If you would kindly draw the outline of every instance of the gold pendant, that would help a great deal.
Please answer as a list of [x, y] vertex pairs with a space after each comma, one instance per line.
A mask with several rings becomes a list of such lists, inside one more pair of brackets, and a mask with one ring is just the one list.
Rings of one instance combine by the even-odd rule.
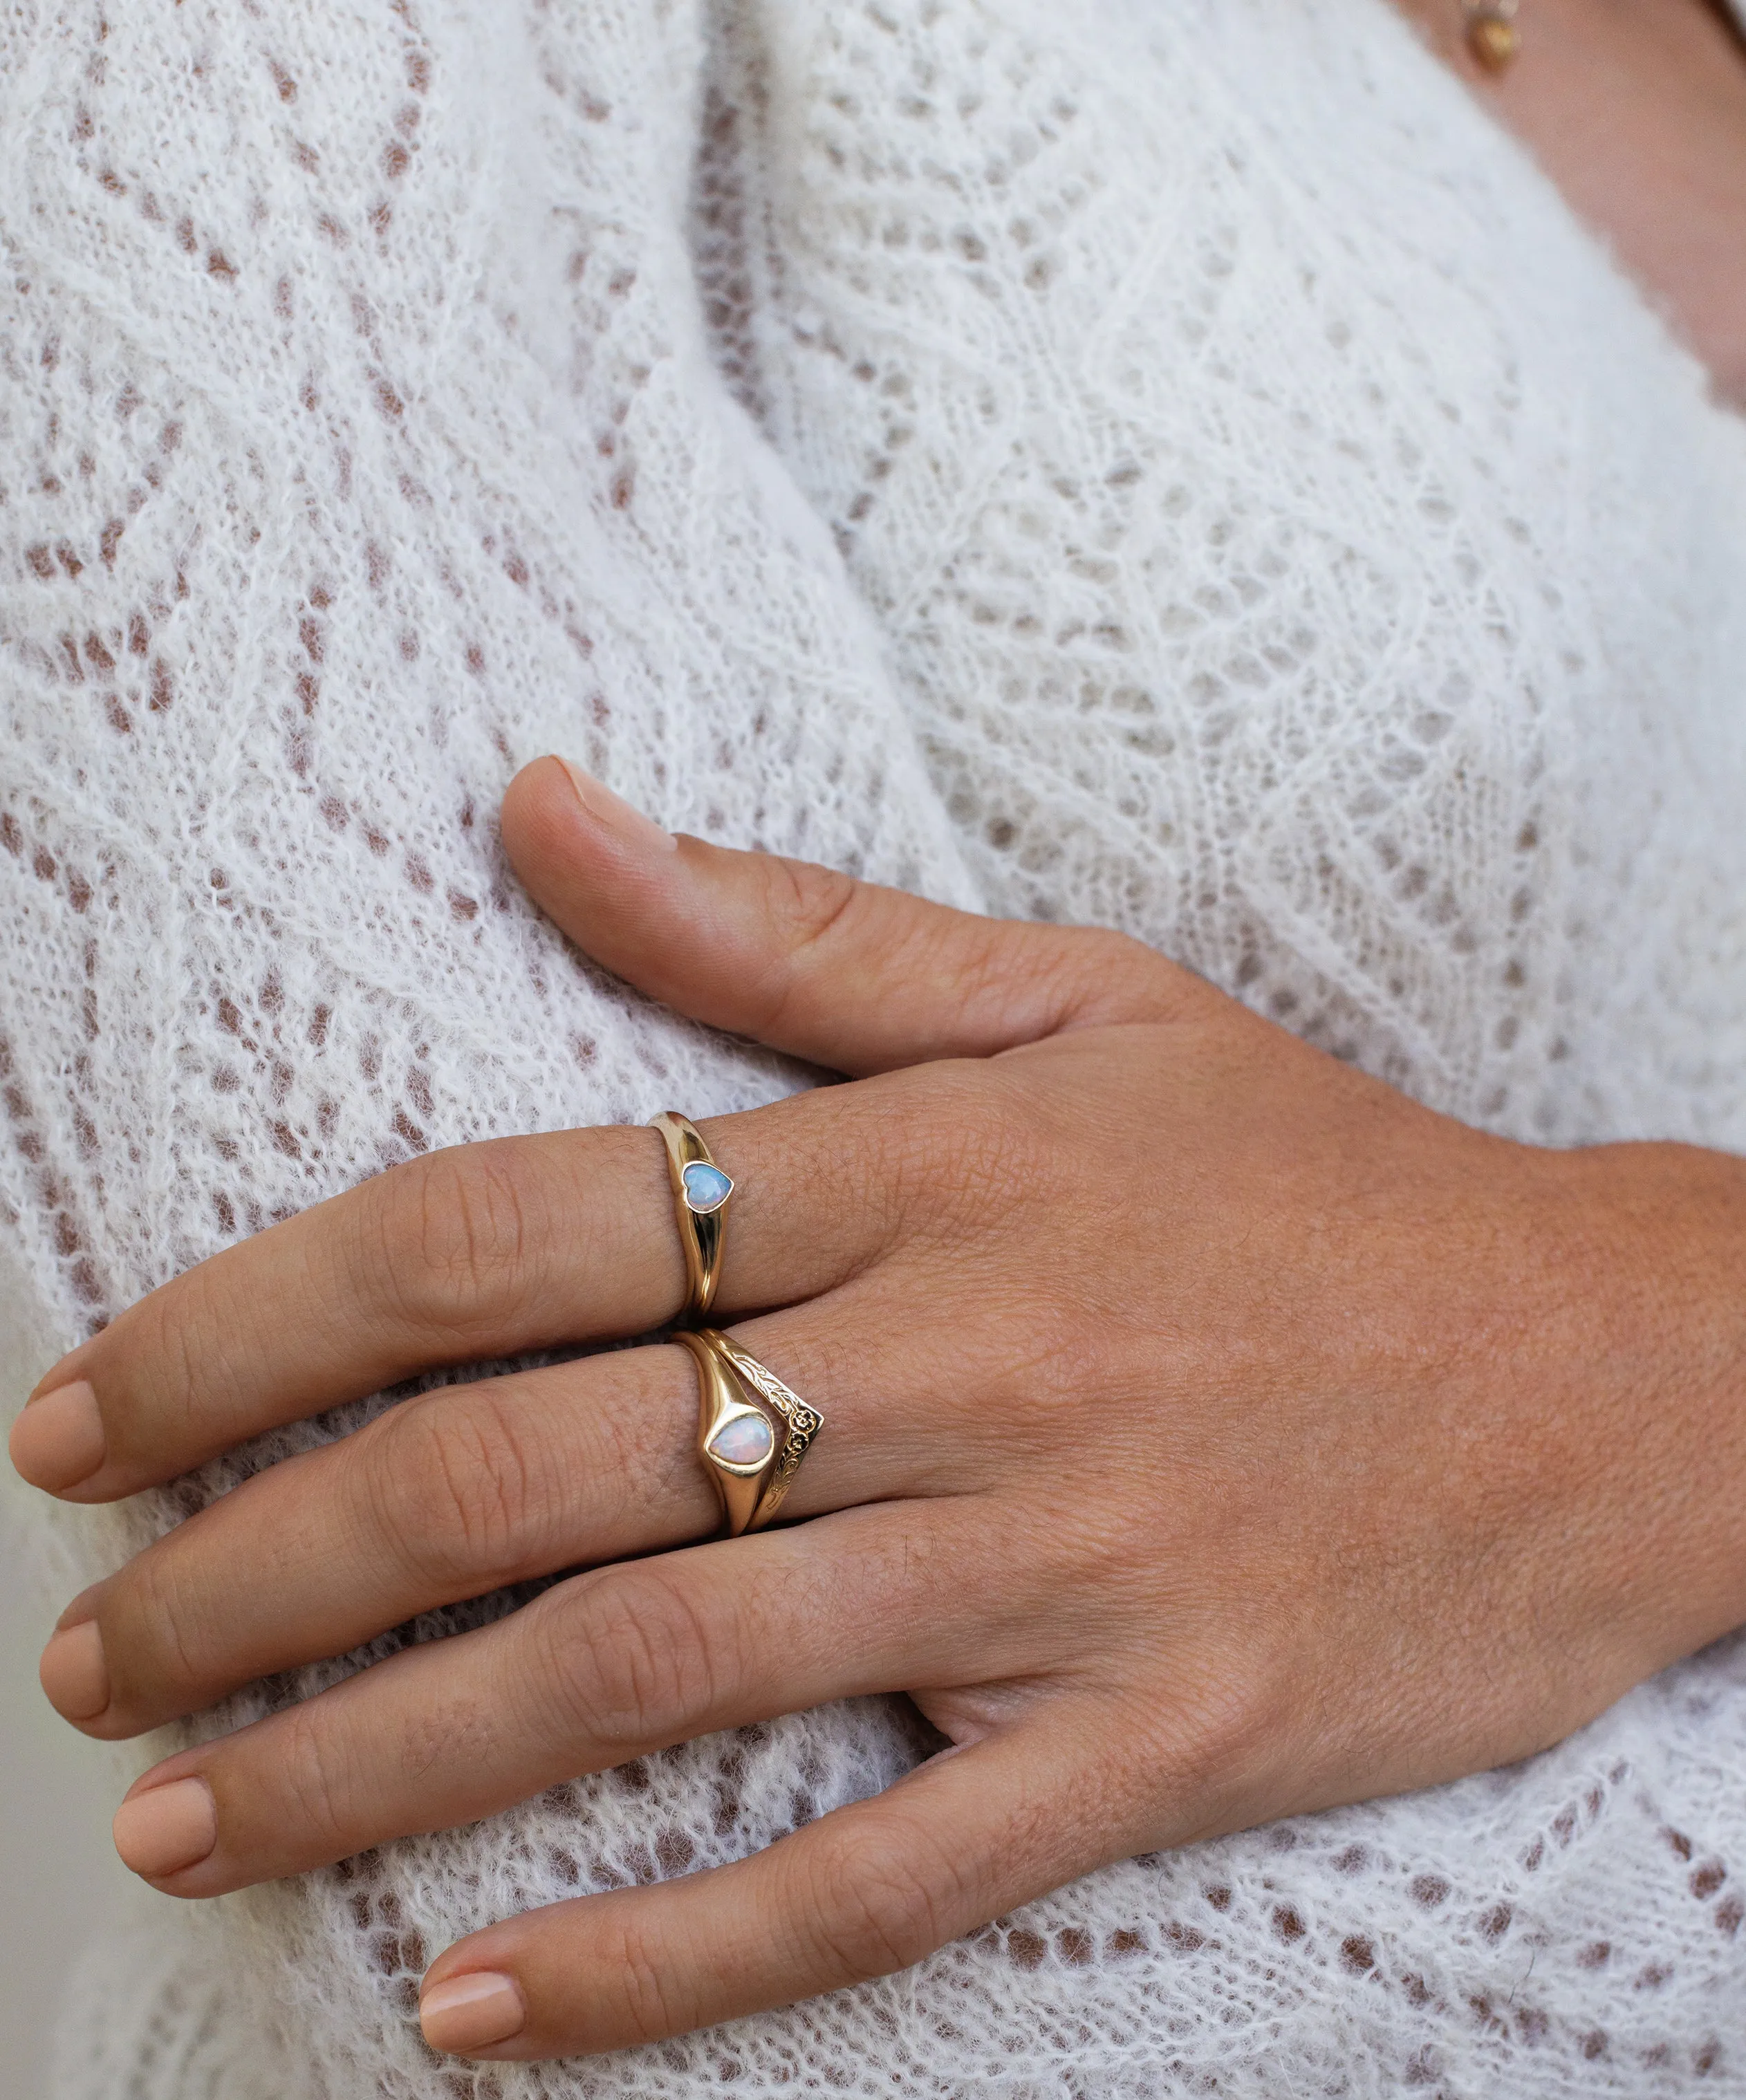
[[1467, 33], [1468, 48], [1484, 71], [1497, 76], [1507, 70], [1519, 54], [1522, 40], [1516, 23], [1498, 14], [1486, 11], [1470, 16]]
[[1505, 73], [1519, 55], [1522, 36], [1516, 20], [1517, 8], [1514, 0], [1482, 0], [1482, 3], [1466, 6], [1466, 42], [1473, 58], [1485, 72], [1495, 76]]

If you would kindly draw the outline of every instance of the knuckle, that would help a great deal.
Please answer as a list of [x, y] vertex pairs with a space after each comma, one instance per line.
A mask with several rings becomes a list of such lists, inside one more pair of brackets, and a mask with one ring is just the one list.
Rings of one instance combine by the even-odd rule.
[[867, 896], [864, 886], [840, 871], [811, 863], [771, 856], [761, 864], [765, 880], [761, 915], [774, 935], [767, 981], [763, 987], [761, 1028], [778, 1028], [790, 999], [802, 990], [805, 964], [845, 929]]
[[111, 1461], [153, 1462], [161, 1451], [174, 1458], [209, 1442], [206, 1416], [214, 1395], [234, 1391], [233, 1358], [258, 1308], [233, 1284], [234, 1264], [223, 1256], [197, 1264], [129, 1308], [105, 1334], [102, 1387]]
[[1038, 949], [1038, 963], [1058, 1004], [1058, 1026], [1074, 1021], [1082, 1025], [1168, 1017], [1200, 980], [1135, 937], [1105, 927], [1062, 929], [1060, 942]]
[[924, 1217], [931, 1215], [956, 1239], [985, 1229], [990, 1218], [1027, 1213], [1038, 1201], [1038, 1171], [1051, 1165], [1046, 1131], [1038, 1127], [1025, 1096], [981, 1064], [950, 1062], [930, 1067], [926, 1074], [924, 1105], [906, 1124], [902, 1178], [910, 1208]]
[[483, 1388], [466, 1388], [405, 1404], [381, 1418], [357, 1440], [357, 1483], [365, 1524], [399, 1565], [426, 1582], [460, 1594], [494, 1579], [507, 1579], [537, 1547], [548, 1517], [537, 1461], [526, 1426]]
[[391, 1309], [409, 1326], [468, 1332], [494, 1330], [525, 1301], [536, 1286], [533, 1254], [540, 1243], [533, 1177], [525, 1142], [511, 1138], [456, 1146], [406, 1163], [379, 1177], [377, 1202], [366, 1207], [361, 1224]]
[[604, 2024], [614, 2036], [630, 2043], [659, 2041], [692, 2023], [677, 2001], [674, 1989], [674, 1964], [659, 1933], [646, 1930], [633, 1915], [627, 1918], [619, 1932], [614, 1961], [603, 1965], [602, 1978], [618, 2004], [609, 2006]]
[[846, 1980], [867, 1979], [906, 1968], [925, 1957], [951, 1935], [949, 1912], [960, 1888], [955, 1865], [937, 1846], [918, 1855], [918, 1833], [906, 1830], [900, 1843], [880, 1822], [865, 1827], [858, 1817], [851, 1828], [828, 1834], [822, 1829], [813, 1833], [810, 1901], [818, 1943], [833, 1974]]
[[856, 907], [863, 889], [854, 879], [839, 871], [801, 861], [772, 857], [765, 864], [767, 883], [765, 902], [769, 917], [781, 933], [783, 947], [791, 953], [802, 951], [828, 938]]
[[148, 1547], [119, 1577], [99, 1606], [98, 1618], [112, 1681], [111, 1711], [130, 1707], [154, 1714], [183, 1712], [204, 1701], [211, 1672], [201, 1661], [201, 1643], [192, 1626], [186, 1586], [174, 1573], [171, 1554]]
[[281, 1798], [285, 1820], [298, 1851], [322, 1850], [339, 1856], [355, 1848], [349, 1806], [355, 1781], [348, 1781], [346, 1747], [327, 1724], [327, 1717], [320, 1701], [306, 1701], [289, 1708], [276, 1718], [272, 1762], [274, 1791]]
[[560, 1726], [591, 1738], [615, 1761], [692, 1733], [715, 1706], [718, 1683], [736, 1658], [722, 1654], [723, 1628], [706, 1626], [696, 1602], [678, 1579], [652, 1566], [609, 1570], [578, 1579], [545, 1618], [545, 1674], [554, 1690]]
[[953, 953], [956, 975], [970, 998], [997, 999], [1011, 1012], [1028, 1017], [1023, 1032], [1027, 1041], [1047, 1038], [1072, 1025], [1133, 1017], [1154, 991], [1160, 972], [1169, 968], [1156, 953], [1135, 939], [1110, 929], [991, 920], [974, 922]]
[[1179, 969], [1149, 946], [1134, 937], [1111, 928], [1094, 927], [1071, 929], [1077, 966], [1082, 977], [1090, 983], [1131, 982], [1138, 977], [1153, 975], [1162, 971], [1174, 973]]

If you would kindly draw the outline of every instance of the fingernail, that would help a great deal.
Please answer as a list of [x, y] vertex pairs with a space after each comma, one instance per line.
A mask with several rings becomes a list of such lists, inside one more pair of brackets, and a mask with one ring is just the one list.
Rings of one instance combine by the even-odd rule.
[[113, 1819], [112, 1833], [116, 1849], [126, 1866], [144, 1878], [161, 1878], [198, 1864], [211, 1853], [218, 1839], [216, 1807], [211, 1789], [203, 1779], [192, 1777], [157, 1787], [124, 1802]]
[[560, 757], [558, 761], [564, 769], [586, 814], [633, 848], [668, 851], [677, 849], [677, 839], [570, 760]]
[[430, 2047], [448, 2054], [467, 2054], [506, 2041], [519, 2032], [526, 2022], [526, 2009], [518, 1988], [509, 1976], [492, 1972], [475, 1972], [432, 1986], [421, 1994], [419, 2010], [421, 2030]]
[[8, 1451], [15, 1470], [29, 1484], [50, 1493], [60, 1493], [86, 1480], [103, 1464], [106, 1454], [105, 1433], [94, 1388], [82, 1379], [61, 1386], [29, 1402], [11, 1427]]
[[74, 1721], [88, 1720], [102, 1712], [110, 1701], [110, 1684], [100, 1630], [93, 1621], [56, 1632], [47, 1643], [39, 1662], [39, 1679], [48, 1701], [64, 1718]]

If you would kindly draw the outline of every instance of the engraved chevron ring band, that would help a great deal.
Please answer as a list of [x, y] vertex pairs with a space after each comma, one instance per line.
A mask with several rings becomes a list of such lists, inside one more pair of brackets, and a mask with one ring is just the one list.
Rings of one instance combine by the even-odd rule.
[[687, 1117], [667, 1110], [656, 1117], [650, 1127], [659, 1132], [664, 1143], [687, 1274], [687, 1299], [677, 1317], [682, 1325], [696, 1326], [708, 1317], [718, 1282], [727, 1208], [734, 1185], [730, 1177], [713, 1162], [701, 1135]]
[[761, 1529], [774, 1517], [823, 1418], [750, 1353], [716, 1330], [681, 1332], [674, 1337], [692, 1353], [698, 1370], [699, 1399], [699, 1452], [720, 1497], [727, 1536], [735, 1537]]

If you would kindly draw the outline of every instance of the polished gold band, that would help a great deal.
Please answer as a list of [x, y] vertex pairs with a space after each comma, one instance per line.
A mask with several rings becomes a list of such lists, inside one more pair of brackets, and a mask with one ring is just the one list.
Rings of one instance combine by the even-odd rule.
[[697, 1326], [708, 1316], [718, 1283], [728, 1205], [735, 1185], [715, 1162], [695, 1125], [678, 1112], [664, 1111], [650, 1125], [661, 1135], [665, 1148], [676, 1213], [687, 1271], [687, 1299], [677, 1317], [681, 1324]]
[[762, 1529], [775, 1516], [813, 1439], [822, 1425], [822, 1418], [747, 1352], [717, 1330], [681, 1331], [674, 1338], [690, 1352], [697, 1365], [699, 1398], [699, 1451], [721, 1500], [725, 1533], [732, 1538]]

